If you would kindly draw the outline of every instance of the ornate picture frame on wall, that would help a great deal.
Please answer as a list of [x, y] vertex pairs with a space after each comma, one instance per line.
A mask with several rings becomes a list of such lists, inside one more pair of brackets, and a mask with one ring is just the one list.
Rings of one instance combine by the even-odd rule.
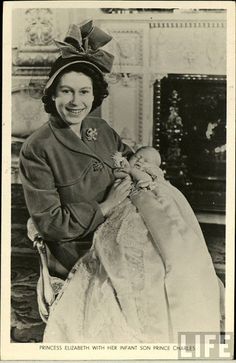
[[225, 212], [226, 166], [226, 77], [218, 75], [204, 75], [171, 74], [154, 83], [154, 112], [153, 145], [160, 150], [163, 158], [163, 165], [166, 171], [166, 176], [185, 193], [193, 207], [197, 211], [206, 211]]

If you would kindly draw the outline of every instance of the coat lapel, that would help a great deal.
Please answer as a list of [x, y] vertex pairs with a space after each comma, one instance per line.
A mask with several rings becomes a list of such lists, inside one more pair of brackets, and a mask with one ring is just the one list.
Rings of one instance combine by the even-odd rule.
[[100, 160], [99, 156], [94, 153], [91, 148], [90, 148], [71, 130], [69, 126], [65, 124], [62, 120], [54, 116], [52, 116], [51, 115], [49, 124], [55, 136], [63, 145], [69, 149], [79, 153], [85, 154], [97, 159], [98, 160]]
[[71, 130], [69, 126], [64, 123], [59, 117], [51, 116], [49, 122], [49, 124], [56, 138], [67, 148], [74, 151], [79, 153], [88, 155], [106, 164], [112, 168], [114, 167], [113, 162], [111, 157], [107, 155], [103, 155], [103, 153], [99, 152], [99, 143], [95, 140], [89, 141], [86, 137], [86, 130], [91, 127], [92, 128], [96, 128], [99, 134], [99, 127], [97, 122], [95, 123], [93, 118], [87, 118], [83, 121], [81, 129], [81, 139]]

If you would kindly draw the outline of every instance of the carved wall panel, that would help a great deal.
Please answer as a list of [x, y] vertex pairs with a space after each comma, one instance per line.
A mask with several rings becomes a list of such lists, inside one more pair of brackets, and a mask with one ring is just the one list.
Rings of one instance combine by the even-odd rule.
[[38, 47], [53, 46], [53, 38], [63, 38], [66, 32], [71, 21], [71, 14], [74, 10], [69, 11], [65, 11], [65, 9], [49, 8], [37, 8], [33, 7], [27, 9], [21, 8], [13, 10], [13, 18], [12, 20], [14, 25], [13, 30], [13, 36], [12, 40], [13, 44], [13, 47], [25, 48], [26, 47]]
[[26, 37], [25, 41], [25, 45], [34, 45], [32, 46], [48, 45], [52, 44], [53, 40], [55, 26], [54, 22], [53, 11], [50, 9], [27, 9], [25, 12], [25, 20], [26, 18], [25, 27], [25, 33]]
[[25, 138], [47, 121], [48, 117], [44, 110], [43, 104], [41, 100], [41, 96], [42, 90], [41, 86], [40, 79], [33, 81], [29, 82], [29, 78], [24, 78], [19, 80], [15, 79], [13, 80], [12, 101], [12, 135], [21, 138]]
[[71, 14], [73, 10], [67, 11], [64, 9], [36, 8], [30, 8], [28, 9], [15, 9], [13, 13], [13, 22], [14, 26], [13, 31], [13, 57], [14, 75], [47, 75], [51, 65], [59, 55], [58, 50], [53, 41], [53, 39], [63, 40], [71, 22]]
[[209, 21], [192, 21], [184, 22], [180, 21], [176, 22], [168, 21], [170, 22], [160, 22], [150, 23], [150, 64], [152, 69], [159, 72], [201, 74], [226, 74], [226, 26], [225, 22]]
[[136, 24], [134, 26], [130, 26], [126, 22], [122, 27], [120, 23], [116, 25], [107, 23], [105, 25], [106, 29], [111, 35], [114, 38], [108, 46], [109, 51], [115, 56], [114, 66], [121, 72], [124, 70], [117, 67], [128, 66], [142, 66], [143, 64], [144, 52], [143, 54], [144, 29]]
[[110, 22], [103, 22], [103, 27], [112, 35], [113, 39], [109, 45], [108, 50], [114, 54], [115, 60], [113, 70], [114, 73], [108, 77], [108, 82], [110, 86], [110, 96], [103, 105], [102, 110], [102, 114], [105, 119], [109, 120], [110, 124], [120, 133], [128, 134], [128, 137], [132, 139], [132, 142], [137, 144], [146, 143], [146, 137], [143, 132], [144, 122], [143, 117], [144, 113], [144, 108], [149, 106], [147, 102], [144, 106], [144, 100], [146, 76], [146, 67], [149, 54], [147, 41], [148, 39], [148, 24], [137, 22], [133, 24], [125, 22], [115, 24]]
[[[32, 67], [49, 67], [52, 62], [56, 59], [57, 54], [53, 54], [57, 51], [52, 39], [58, 37], [58, 30], [56, 23], [55, 15], [52, 9], [45, 8], [39, 9], [35, 8], [33, 9], [18, 9], [13, 12], [13, 20], [16, 25], [16, 28], [18, 32], [14, 31], [13, 44], [16, 43], [17, 45], [13, 53], [13, 58], [14, 74], [27, 74], [27, 68], [31, 67], [30, 71], [32, 71]], [[36, 72], [31, 74], [39, 73], [36, 68]], [[21, 22], [19, 22], [19, 18], [21, 18]]]
[[121, 76], [116, 78], [117, 80], [115, 84], [113, 79], [109, 86], [110, 94], [107, 100], [105, 100], [103, 107], [103, 117], [109, 122], [111, 126], [115, 128], [117, 132], [121, 134], [125, 129], [125, 134], [128, 134], [131, 139], [137, 143], [142, 143], [143, 135], [143, 104], [142, 100], [143, 90], [143, 80], [141, 75], [137, 75]]

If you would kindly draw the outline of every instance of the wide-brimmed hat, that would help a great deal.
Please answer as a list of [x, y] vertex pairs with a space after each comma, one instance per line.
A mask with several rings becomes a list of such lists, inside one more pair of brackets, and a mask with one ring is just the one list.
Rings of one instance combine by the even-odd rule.
[[93, 26], [93, 21], [89, 20], [79, 25], [72, 24], [69, 28], [68, 32], [63, 42], [62, 41], [54, 40], [61, 53], [58, 59], [54, 63], [51, 69], [44, 91], [46, 91], [53, 83], [56, 77], [66, 68], [74, 64], [86, 64], [100, 73], [109, 73], [112, 68], [114, 56], [108, 52], [101, 49], [100, 48], [109, 42], [112, 38], [112, 37], [96, 26]]

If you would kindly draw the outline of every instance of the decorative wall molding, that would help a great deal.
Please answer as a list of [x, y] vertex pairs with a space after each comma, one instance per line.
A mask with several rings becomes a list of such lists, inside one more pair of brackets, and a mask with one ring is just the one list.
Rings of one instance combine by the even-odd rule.
[[20, 14], [22, 18], [22, 23], [26, 26], [18, 29], [20, 33], [19, 36], [19, 41], [17, 45], [13, 50], [13, 75], [47, 75], [51, 65], [55, 61], [58, 56], [59, 52], [53, 41], [58, 35], [56, 16], [54, 10], [49, 8], [30, 8], [28, 9], [20, 9]]
[[110, 26], [108, 28], [109, 32], [113, 38], [113, 40], [109, 46], [109, 51], [116, 56], [115, 57], [114, 65], [123, 66], [143, 66], [143, 29], [137, 29], [126, 28], [126, 25], [123, 26], [125, 27], [121, 30], [117, 28], [114, 28]]
[[[110, 92], [109, 99], [107, 99], [105, 104], [104, 104], [102, 116], [107, 119], [110, 125], [115, 128], [118, 132], [122, 131], [124, 127], [129, 126], [130, 131], [132, 140], [134, 140], [139, 143], [143, 143], [143, 124], [146, 120], [143, 120], [143, 79], [142, 75], [138, 74], [139, 75], [134, 74], [126, 79], [125, 81], [123, 77], [117, 78], [116, 82], [110, 85]], [[122, 103], [121, 96], [125, 94], [129, 96], [128, 103]], [[123, 119], [125, 116], [125, 114], [130, 114], [131, 118], [127, 117], [125, 118], [128, 122], [128, 124], [122, 124]], [[117, 112], [117, 108], [121, 109], [120, 110], [119, 115]]]
[[212, 20], [206, 21], [205, 20], [201, 21], [202, 20], [194, 21], [195, 20], [185, 21], [178, 20], [170, 21], [163, 20], [161, 21], [150, 22], [149, 25], [150, 29], [157, 28], [207, 28], [225, 28], [226, 26], [226, 21], [210, 21]]
[[54, 49], [49, 48], [51, 49], [43, 48], [45, 49], [36, 49], [38, 50], [32, 49], [27, 49], [22, 50], [22, 49], [15, 52], [13, 61], [13, 65], [19, 66], [38, 67], [50, 67], [50, 65], [54, 63], [54, 61], [58, 58], [59, 54], [58, 50], [54, 48]]
[[144, 92], [143, 85], [143, 78], [139, 78], [138, 81], [138, 85], [139, 87], [137, 91], [138, 103], [138, 112], [137, 117], [138, 122], [137, 129], [138, 141], [141, 145], [143, 141], [143, 130], [145, 119], [144, 121], [143, 112], [143, 106], [144, 108], [143, 101], [143, 96]]
[[13, 69], [13, 76], [26, 77], [31, 77], [29, 78], [38, 77], [47, 78], [48, 75], [50, 71], [50, 67], [23, 67], [19, 66], [19, 67], [14, 66]]
[[160, 81], [163, 78], [167, 76], [167, 73], [152, 73], [150, 74], [149, 83], [150, 87], [154, 87], [153, 86], [156, 81]]
[[[213, 81], [224, 81], [226, 80], [226, 76], [224, 75], [214, 75], [196, 74], [174, 74], [175, 79], [178, 80], [190, 80]], [[172, 74], [169, 74], [169, 76], [172, 76]]]
[[[108, 76], [107, 80], [111, 88], [110, 96], [102, 108], [102, 114], [107, 117], [110, 123], [118, 132], [122, 132], [125, 127], [129, 127], [130, 138], [139, 144], [143, 142], [144, 120], [143, 115], [148, 113], [143, 111], [145, 107], [144, 102], [144, 78], [148, 77], [146, 71], [146, 65], [149, 54], [148, 43], [148, 28], [147, 24], [131, 24], [127, 22], [122, 22], [122, 28], [119, 23], [104, 22], [105, 30], [114, 38], [109, 45], [108, 50], [115, 55], [114, 69], [114, 73]], [[128, 96], [124, 100], [124, 92]], [[126, 118], [127, 123], [123, 122]], [[118, 113], [116, 111], [120, 109]]]
[[226, 74], [226, 29], [225, 22], [207, 21], [200, 21], [196, 22], [192, 21], [184, 22], [179, 21], [169, 22], [159, 21], [161, 22], [150, 23], [150, 64], [152, 72], [167, 73], [187, 73], [216, 74]]
[[45, 79], [41, 78], [34, 78], [36, 77], [29, 79], [22, 79], [21, 81], [14, 79], [13, 78], [12, 94], [14, 99], [14, 93], [21, 92], [27, 92], [32, 98], [36, 99], [40, 99], [43, 95], [43, 91], [45, 86], [46, 78]]
[[55, 22], [53, 10], [48, 8], [31, 8], [25, 10], [25, 34], [24, 45], [33, 46], [43, 46], [52, 44], [53, 42], [55, 27]]
[[12, 135], [16, 137], [24, 139], [48, 120], [48, 116], [45, 112], [41, 99], [44, 83], [44, 81], [40, 79], [17, 79], [14, 78], [12, 88]]
[[13, 50], [13, 75], [22, 75], [26, 76], [27, 75], [32, 76], [30, 75], [44, 76], [48, 75], [51, 66], [59, 56], [59, 52], [57, 48], [53, 46], [41, 46], [43, 47], [35, 46], [30, 47], [20, 47]]
[[160, 77], [156, 79], [156, 81], [152, 84], [155, 85], [153, 95], [153, 104], [157, 106], [154, 108], [153, 117], [153, 145], [158, 151], [160, 147], [160, 127], [161, 123], [160, 116], [161, 93], [161, 78]]
[[142, 78], [143, 75], [140, 73], [133, 73], [126, 72], [122, 73], [112, 73], [105, 75], [105, 78], [108, 83], [108, 84], [112, 85], [120, 82], [124, 85], [122, 86], [128, 87], [132, 86], [132, 81], [137, 79]]

